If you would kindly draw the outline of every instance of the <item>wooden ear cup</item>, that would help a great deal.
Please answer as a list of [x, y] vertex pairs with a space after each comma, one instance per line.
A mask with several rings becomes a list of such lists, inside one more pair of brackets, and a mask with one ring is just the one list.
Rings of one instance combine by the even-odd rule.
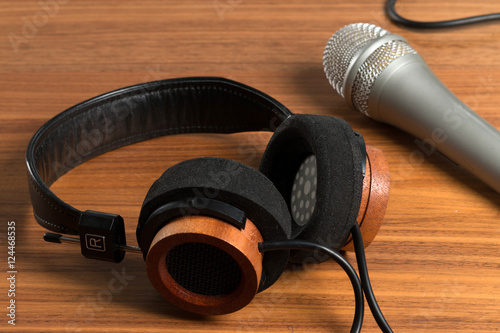
[[152, 242], [146, 258], [146, 265], [148, 277], [153, 285], [161, 295], [171, 303], [188, 311], [204, 315], [216, 315], [229, 313], [239, 310], [250, 302], [257, 292], [261, 278], [263, 256], [258, 249], [258, 243], [263, 241], [261, 234], [253, 223], [247, 218], [244, 230], [240, 229], [216, 218], [205, 216], [182, 216], [171, 221], [158, 231]]
[[[376, 147], [366, 145], [367, 159], [365, 176], [363, 182], [363, 188], [360, 209], [357, 219], [363, 239], [364, 247], [368, 247], [377, 234], [382, 224], [388, 203], [390, 182], [389, 173], [389, 169], [387, 161], [382, 151]], [[354, 251], [354, 245], [352, 241], [352, 236], [350, 236], [346, 244], [342, 249], [346, 251]]]

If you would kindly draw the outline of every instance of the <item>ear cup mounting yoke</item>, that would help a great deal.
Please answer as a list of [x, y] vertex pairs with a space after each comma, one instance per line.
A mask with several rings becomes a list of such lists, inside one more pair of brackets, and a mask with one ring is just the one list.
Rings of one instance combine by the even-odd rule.
[[224, 221], [236, 227], [241, 230], [245, 228], [246, 216], [242, 210], [223, 202], [211, 199], [198, 197], [194, 197], [183, 200], [179, 200], [166, 203], [155, 210], [150, 216], [141, 231], [137, 231], [140, 235], [139, 244], [145, 258], [154, 236], [164, 225], [176, 218], [181, 216], [200, 215], [215, 217]]

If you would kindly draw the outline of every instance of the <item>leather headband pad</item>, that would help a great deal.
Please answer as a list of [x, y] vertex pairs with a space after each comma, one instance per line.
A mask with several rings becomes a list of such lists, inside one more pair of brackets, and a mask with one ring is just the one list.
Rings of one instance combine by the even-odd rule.
[[26, 154], [29, 188], [35, 216], [39, 224], [52, 231], [73, 234], [78, 234], [78, 222], [81, 212], [58, 198], [49, 188], [52, 183], [67, 172], [87, 160], [111, 150], [140, 141], [170, 134], [191, 133], [232, 133], [245, 131], [270, 130], [275, 128], [292, 113], [287, 108], [271, 97], [257, 90], [237, 82], [217, 77], [193, 77], [150, 82], [116, 90], [75, 105], [51, 119], [38, 130], [29, 143]]

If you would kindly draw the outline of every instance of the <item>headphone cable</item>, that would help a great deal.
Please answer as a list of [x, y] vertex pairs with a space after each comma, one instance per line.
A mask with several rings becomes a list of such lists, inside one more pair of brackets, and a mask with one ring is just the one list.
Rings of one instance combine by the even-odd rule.
[[396, 0], [388, 0], [386, 4], [386, 8], [387, 14], [392, 21], [401, 25], [413, 28], [432, 29], [437, 28], [441, 28], [454, 27], [469, 24], [500, 19], [500, 13], [495, 13], [483, 15], [474, 16], [463, 18], [450, 20], [438, 21], [432, 21], [428, 22], [411, 20], [403, 17], [397, 12], [395, 8]]
[[368, 273], [364, 248], [361, 232], [358, 224], [356, 222], [351, 231], [353, 240], [358, 268], [361, 280], [352, 266], [340, 253], [322, 245], [308, 241], [298, 240], [290, 240], [267, 242], [263, 242], [259, 243], [259, 251], [262, 252], [278, 250], [298, 250], [319, 251], [325, 253], [338, 263], [344, 270], [350, 279], [353, 289], [355, 297], [355, 311], [353, 323], [350, 332], [357, 333], [361, 331], [364, 313], [364, 305], [363, 290], [373, 316], [382, 332], [387, 333], [394, 333], [382, 313], [380, 308], [375, 298]]
[[351, 231], [353, 239], [357, 263], [363, 289], [365, 293], [366, 299], [373, 316], [382, 332], [387, 333], [394, 333], [383, 315], [379, 306], [376, 300], [371, 284], [368, 272], [365, 253], [364, 246], [360, 229], [358, 224], [356, 223], [353, 227]]
[[350, 332], [353, 333], [359, 333], [361, 330], [364, 313], [364, 303], [362, 285], [356, 272], [350, 263], [338, 252], [324, 246], [312, 242], [293, 239], [295, 240], [290, 240], [267, 242], [262, 242], [258, 245], [260, 253], [261, 252], [280, 250], [300, 250], [319, 251], [325, 253], [338, 263], [344, 270], [348, 276], [351, 282], [355, 296], [355, 312], [352, 326]]

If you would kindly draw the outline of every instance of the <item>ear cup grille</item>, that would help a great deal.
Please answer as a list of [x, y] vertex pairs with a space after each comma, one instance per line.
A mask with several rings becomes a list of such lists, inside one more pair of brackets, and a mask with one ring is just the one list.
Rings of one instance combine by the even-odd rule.
[[168, 252], [166, 259], [167, 270], [174, 280], [181, 286], [187, 290], [197, 294], [211, 296], [226, 295], [231, 293], [237, 289], [241, 282], [241, 271], [237, 262], [226, 252], [214, 246], [208, 244], [196, 242], [190, 242], [178, 245]]
[[304, 161], [299, 168], [295, 177], [293, 184], [290, 201], [292, 216], [294, 220], [298, 225], [303, 226], [308, 223], [314, 211], [316, 204], [317, 178], [317, 174], [316, 155], [309, 155]]

